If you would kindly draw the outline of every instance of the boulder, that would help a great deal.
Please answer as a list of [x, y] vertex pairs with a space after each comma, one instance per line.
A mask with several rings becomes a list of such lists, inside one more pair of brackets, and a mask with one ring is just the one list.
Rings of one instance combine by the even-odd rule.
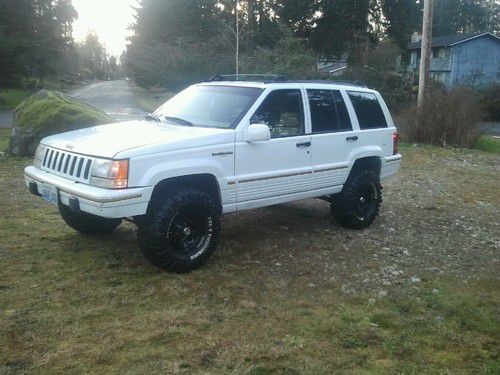
[[19, 156], [33, 156], [37, 146], [41, 139], [47, 136], [68, 131], [114, 122], [114, 120], [100, 110], [88, 104], [57, 91], [41, 90], [22, 102], [16, 109], [14, 113], [14, 118], [9, 147], [9, 152], [14, 155]]

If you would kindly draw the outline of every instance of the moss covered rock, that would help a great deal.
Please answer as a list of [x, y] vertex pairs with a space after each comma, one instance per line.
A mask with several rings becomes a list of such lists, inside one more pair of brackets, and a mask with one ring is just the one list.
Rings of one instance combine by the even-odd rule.
[[106, 114], [98, 109], [88, 104], [56, 91], [52, 91], [42, 90], [31, 96], [20, 104], [16, 109], [14, 115], [14, 120], [10, 142], [9, 150], [11, 154], [19, 156], [32, 156], [36, 149], [37, 145], [41, 139], [47, 136], [59, 133], [93, 126], [112, 122], [115, 121]]

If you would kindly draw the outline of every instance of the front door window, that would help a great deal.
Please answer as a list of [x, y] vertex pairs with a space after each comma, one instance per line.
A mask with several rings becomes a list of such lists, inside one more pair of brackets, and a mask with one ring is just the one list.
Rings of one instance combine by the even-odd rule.
[[283, 137], [296, 136], [304, 134], [304, 125], [303, 106], [301, 92], [299, 89], [288, 89], [286, 90], [275, 90], [270, 93], [252, 117], [250, 121], [251, 124], [264, 124], [270, 127], [272, 138], [278, 138]]

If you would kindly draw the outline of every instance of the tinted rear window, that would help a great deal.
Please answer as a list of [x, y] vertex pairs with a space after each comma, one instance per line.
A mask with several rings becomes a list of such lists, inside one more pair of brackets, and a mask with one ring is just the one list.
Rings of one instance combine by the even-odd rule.
[[348, 94], [355, 110], [358, 120], [361, 129], [370, 129], [387, 127], [387, 123], [384, 114], [375, 94], [371, 93], [357, 92], [350, 91]]

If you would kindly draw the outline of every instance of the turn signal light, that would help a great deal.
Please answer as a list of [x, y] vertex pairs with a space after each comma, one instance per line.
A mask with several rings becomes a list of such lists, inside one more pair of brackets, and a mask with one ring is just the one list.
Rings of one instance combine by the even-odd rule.
[[128, 160], [121, 160], [117, 161], [113, 161], [111, 167], [110, 178], [112, 179], [123, 180], [128, 178], [128, 174], [129, 166]]

